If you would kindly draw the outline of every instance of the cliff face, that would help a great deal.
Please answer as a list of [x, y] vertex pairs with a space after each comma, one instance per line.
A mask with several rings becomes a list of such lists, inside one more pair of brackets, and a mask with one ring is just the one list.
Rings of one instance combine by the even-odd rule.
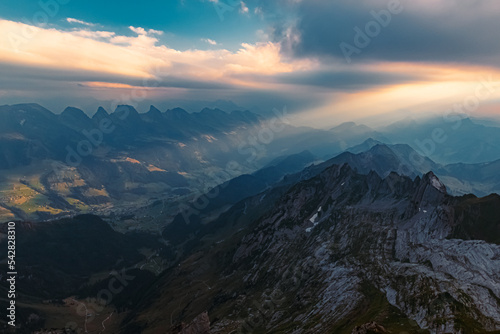
[[[196, 297], [191, 297], [182, 310], [182, 314], [199, 314], [195, 303], [217, 315], [210, 333], [230, 333], [223, 328], [237, 328], [244, 333], [256, 330], [267, 333], [349, 333], [360, 326], [374, 321], [389, 332], [430, 333], [468, 333], [500, 330], [500, 245], [480, 240], [453, 239], [470, 223], [466, 214], [480, 210], [471, 198], [457, 198], [447, 195], [446, 189], [433, 173], [414, 180], [393, 173], [383, 179], [376, 174], [360, 175], [345, 165], [331, 167], [312, 179], [298, 183], [277, 201], [273, 207], [246, 232], [234, 235], [232, 240], [220, 240], [212, 249], [201, 252], [182, 263], [169, 278], [170, 286], [165, 291], [176, 289], [175, 282], [184, 278], [205, 277], [203, 282], [209, 289], [197, 284]], [[174, 306], [159, 302], [167, 309]]]

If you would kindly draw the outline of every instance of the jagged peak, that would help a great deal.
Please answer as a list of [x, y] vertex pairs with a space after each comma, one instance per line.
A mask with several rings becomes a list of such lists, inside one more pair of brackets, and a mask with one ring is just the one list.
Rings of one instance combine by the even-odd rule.
[[98, 120], [106, 118], [109, 116], [108, 112], [101, 106], [99, 106], [96, 112], [92, 117], [93, 120], [99, 119]]
[[109, 114], [102, 106], [99, 106], [95, 114], [95, 115], [100, 114], [110, 115]]
[[441, 202], [443, 198], [447, 196], [447, 191], [444, 185], [437, 177], [433, 172], [428, 172], [421, 178], [417, 176], [413, 183], [414, 189], [412, 200], [415, 205], [409, 212], [410, 215], [414, 214], [420, 207], [424, 207], [429, 205], [433, 206]]
[[160, 114], [161, 116], [161, 111], [155, 107], [156, 106], [151, 105], [149, 111], [146, 113], [151, 114], [158, 114], [156, 115]]
[[431, 171], [424, 175], [424, 176], [422, 180], [423, 181], [428, 184], [429, 184], [440, 192], [446, 194], [447, 194], [447, 190], [446, 187], [432, 171]]

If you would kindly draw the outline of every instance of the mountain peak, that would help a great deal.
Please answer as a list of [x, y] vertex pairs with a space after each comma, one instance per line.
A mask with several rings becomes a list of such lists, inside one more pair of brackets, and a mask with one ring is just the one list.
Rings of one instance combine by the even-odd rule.
[[161, 124], [164, 120], [164, 118], [161, 111], [154, 106], [152, 104], [149, 109], [146, 113], [140, 115], [142, 119], [146, 121], [147, 122], [156, 123], [156, 125], [157, 125]]
[[370, 137], [371, 138], [366, 139], [362, 144], [371, 145], [376, 146], [374, 145], [381, 144], [385, 144], [381, 142]]
[[424, 176], [422, 180], [430, 185], [442, 193], [447, 194], [447, 190], [446, 187], [432, 171], [431, 171], [424, 175]]
[[110, 115], [108, 113], [103, 107], [99, 106], [96, 112], [92, 117], [93, 120], [100, 120], [104, 118], [106, 118]]
[[99, 106], [97, 112], [95, 113], [103, 113], [108, 114], [108, 112], [101, 106]]
[[52, 118], [55, 117], [55, 114], [49, 110], [45, 108], [39, 104], [35, 103], [23, 103], [25, 104], [21, 104], [9, 105], [3, 106], [6, 110], [20, 112], [26, 112], [35, 113], [39, 115], [41, 115], [48, 118]]
[[80, 109], [73, 107], [68, 107], [58, 116], [62, 123], [76, 130], [81, 130], [86, 127], [92, 124], [90, 119], [87, 114]]
[[61, 114], [61, 116], [70, 116], [75, 117], [88, 119], [88, 117], [86, 113], [80, 109], [78, 108], [72, 107], [68, 107], [64, 109], [64, 110]]
[[16, 109], [21, 109], [25, 108], [32, 109], [39, 109], [48, 110], [45, 108], [37, 103], [23, 103], [19, 104], [16, 104], [7, 106]]
[[169, 109], [165, 111], [164, 116], [165, 117], [170, 120], [183, 120], [189, 118], [189, 116], [190, 114], [185, 110], [181, 108], [177, 107], [173, 109]]
[[113, 120], [117, 123], [130, 129], [134, 129], [135, 130], [139, 128], [143, 124], [143, 120], [141, 116], [137, 110], [133, 106], [127, 105], [118, 105], [115, 110], [111, 116]]
[[412, 210], [416, 210], [422, 207], [435, 205], [432, 203], [437, 203], [441, 202], [443, 198], [447, 195], [447, 190], [443, 183], [439, 180], [435, 174], [432, 171], [425, 174], [422, 178], [418, 177], [413, 182], [416, 187], [413, 195], [412, 200], [416, 205]]
[[386, 154], [395, 155], [394, 151], [387, 145], [382, 143], [378, 143], [380, 144], [376, 144], [368, 151], [376, 154], [380, 154], [384, 153]]
[[355, 153], [356, 154], [368, 151], [375, 146], [379, 144], [385, 144], [381, 142], [370, 137], [360, 144], [346, 149], [347, 152]]
[[155, 107], [156, 106], [151, 105], [149, 111], [146, 113], [150, 114], [161, 115], [161, 111]]
[[127, 111], [128, 112], [134, 114], [138, 114], [138, 112], [133, 106], [127, 105], [118, 105], [115, 110], [114, 113], [118, 113]]

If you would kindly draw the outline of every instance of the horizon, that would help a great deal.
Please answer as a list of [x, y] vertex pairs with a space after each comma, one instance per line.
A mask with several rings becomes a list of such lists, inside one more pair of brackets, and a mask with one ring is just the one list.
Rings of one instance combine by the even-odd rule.
[[[459, 117], [463, 120], [467, 119], [479, 125], [491, 127], [500, 127], [500, 115], [487, 116], [480, 117], [463, 113], [449, 113], [444, 116], [438, 113], [429, 112], [423, 115], [417, 115], [413, 114], [407, 115], [402, 115], [396, 118], [390, 116], [380, 119], [380, 115], [375, 122], [371, 117], [354, 120], [347, 120], [322, 126], [312, 125], [304, 125], [292, 115], [288, 115], [287, 120], [290, 124], [298, 127], [303, 126], [314, 129], [323, 130], [329, 130], [336, 127], [351, 123], [357, 126], [367, 126], [375, 130], [383, 129], [388, 126], [408, 121], [416, 121], [422, 123], [435, 121], [437, 119], [442, 119], [446, 120], [446, 117], [453, 116]], [[109, 115], [116, 113], [119, 107], [131, 107], [135, 109], [138, 114], [146, 114], [150, 111], [151, 107], [158, 109], [162, 114], [171, 110], [180, 109], [185, 111], [190, 114], [200, 113], [205, 110], [220, 110], [228, 114], [235, 112], [247, 111], [265, 118], [273, 117], [273, 114], [246, 109], [235, 105], [235, 109], [225, 109], [216, 106], [218, 101], [214, 101], [214, 107], [205, 107], [198, 109], [189, 109], [178, 106], [171, 108], [158, 108], [152, 104], [147, 108], [142, 109], [134, 106], [125, 104], [122, 105], [110, 106], [114, 109], [106, 109], [103, 105], [99, 105], [93, 112], [73, 106], [67, 106], [59, 112], [50, 109], [37, 102], [0, 105], [0, 108], [5, 107], [14, 107], [22, 105], [37, 105], [48, 110], [55, 115], [60, 115], [68, 109], [74, 108], [80, 110], [90, 119], [97, 114], [99, 109], [102, 108]], [[232, 101], [221, 101], [230, 103]]]

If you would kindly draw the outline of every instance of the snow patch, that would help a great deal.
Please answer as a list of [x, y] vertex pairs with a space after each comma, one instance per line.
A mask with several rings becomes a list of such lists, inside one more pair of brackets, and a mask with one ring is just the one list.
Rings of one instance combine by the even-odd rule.
[[318, 215], [321, 211], [322, 210], [322, 206], [321, 206], [317, 209], [317, 213], [314, 214], [309, 220], [310, 222], [315, 224], [316, 227], [317, 224], [316, 220], [318, 217]]
[[311, 232], [313, 228], [317, 226], [319, 223], [320, 222], [315, 220], [317, 219], [319, 214], [322, 209], [322, 207], [320, 206], [317, 211], [309, 220], [312, 224], [313, 222], [313, 227], [306, 228], [306, 232]]

